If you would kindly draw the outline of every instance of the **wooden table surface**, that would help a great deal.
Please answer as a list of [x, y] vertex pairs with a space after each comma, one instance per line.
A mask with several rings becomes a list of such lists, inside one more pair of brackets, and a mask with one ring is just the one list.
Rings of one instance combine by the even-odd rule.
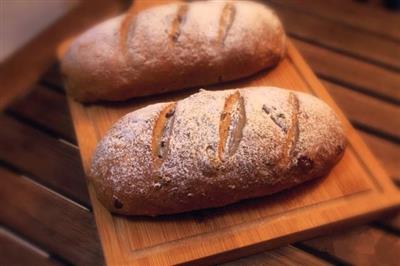
[[[87, 191], [75, 136], [57, 66], [55, 64], [46, 74], [42, 75], [28, 95], [13, 102], [0, 116], [0, 199], [2, 203], [0, 211], [0, 265], [50, 265], [61, 264], [98, 265], [104, 262]], [[343, 0], [285, 1], [274, 0], [270, 1], [283, 21], [289, 36], [359, 132], [396, 184], [400, 185], [400, 29], [400, 13], [386, 10], [375, 3], [361, 3]], [[301, 264], [378, 264], [397, 265], [400, 248], [400, 212], [368, 224], [330, 233], [326, 235], [228, 263], [227, 265]], [[21, 69], [30, 67], [22, 64]]]

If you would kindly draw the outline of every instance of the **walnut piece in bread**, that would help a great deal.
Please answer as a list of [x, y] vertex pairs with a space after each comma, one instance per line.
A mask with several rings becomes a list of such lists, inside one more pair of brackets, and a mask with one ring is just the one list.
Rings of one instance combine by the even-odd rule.
[[286, 50], [286, 39], [283, 28], [278, 18], [269, 8], [262, 4], [248, 1], [224, 1], [200, 1], [188, 3], [177, 3], [159, 6], [141, 12], [135, 16], [131, 13], [107, 20], [84, 33], [72, 43], [62, 61], [62, 70], [68, 93], [79, 101], [92, 102], [99, 100], [114, 101], [166, 92], [238, 79], [254, 74], [263, 69], [276, 65], [284, 55]]
[[98, 145], [93, 157], [90, 177], [100, 201], [112, 212], [129, 215], [156, 215], [176, 213], [205, 208], [223, 206], [243, 199], [262, 196], [280, 191], [314, 178], [322, 176], [328, 172], [340, 158], [345, 148], [345, 137], [340, 123], [332, 110], [323, 102], [317, 98], [304, 93], [270, 87], [256, 87], [233, 90], [217, 91], [202, 91], [180, 101], [154, 104], [125, 115], [109, 131]]

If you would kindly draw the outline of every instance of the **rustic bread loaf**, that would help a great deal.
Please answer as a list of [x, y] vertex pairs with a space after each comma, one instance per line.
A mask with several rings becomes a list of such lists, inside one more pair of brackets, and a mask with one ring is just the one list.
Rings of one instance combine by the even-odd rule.
[[160, 6], [143, 11], [136, 16], [129, 13], [109, 20], [91, 29], [76, 39], [70, 47], [62, 62], [62, 68], [68, 92], [78, 100], [88, 102], [99, 100], [111, 101], [161, 93], [185, 88], [222, 82], [248, 76], [278, 63], [285, 53], [285, 36], [281, 23], [272, 11], [262, 4], [245, 1], [203, 1], [188, 3], [178, 3]]
[[340, 123], [331, 109], [319, 99], [303, 93], [271, 87], [261, 87], [222, 91], [202, 91], [180, 101], [154, 104], [128, 114], [115, 124], [98, 145], [93, 157], [91, 172], [90, 176], [96, 190], [98, 199], [112, 212], [130, 215], [158, 215], [226, 205], [243, 199], [271, 194], [323, 175], [329, 171], [342, 155], [345, 145], [345, 138]]

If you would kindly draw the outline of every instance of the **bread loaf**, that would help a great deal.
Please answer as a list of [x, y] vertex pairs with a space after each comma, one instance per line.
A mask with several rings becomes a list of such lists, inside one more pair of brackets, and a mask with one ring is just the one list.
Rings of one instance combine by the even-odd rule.
[[62, 63], [62, 70], [66, 83], [67, 92], [78, 100], [88, 102], [99, 100], [113, 101], [154, 94], [237, 79], [250, 75], [278, 63], [285, 53], [285, 36], [281, 23], [270, 9], [259, 3], [244, 1], [200, 1], [189, 3], [178, 3], [160, 6], [143, 11], [136, 16], [129, 13], [106, 21], [91, 29], [76, 39], [67, 51]]
[[154, 104], [128, 114], [118, 121], [109, 131], [98, 145], [93, 157], [90, 177], [94, 185], [99, 200], [112, 212], [129, 215], [156, 215], [176, 213], [197, 209], [222, 206], [247, 198], [262, 196], [283, 190], [327, 173], [340, 158], [345, 148], [345, 137], [339, 121], [331, 109], [319, 99], [303, 93], [271, 87], [256, 87], [243, 89], [220, 91], [202, 91], [180, 101]]

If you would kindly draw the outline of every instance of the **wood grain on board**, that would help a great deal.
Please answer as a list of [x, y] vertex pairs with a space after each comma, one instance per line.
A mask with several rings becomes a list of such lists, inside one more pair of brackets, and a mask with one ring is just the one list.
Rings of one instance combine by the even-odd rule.
[[[218, 86], [209, 87], [210, 89], [233, 88], [251, 85], [265, 85], [278, 86], [312, 93], [326, 101], [338, 114], [343, 122], [348, 137], [349, 145], [342, 160], [327, 177], [309, 183], [292, 190], [268, 197], [250, 200], [218, 209], [206, 210], [184, 214], [157, 218], [127, 217], [111, 215], [97, 200], [93, 189], [89, 183], [89, 191], [107, 263], [111, 265], [130, 262], [147, 263], [178, 263], [190, 261], [199, 262], [214, 260], [227, 260], [312, 236], [320, 233], [329, 228], [342, 225], [346, 222], [369, 218], [380, 211], [397, 205], [400, 199], [389, 179], [333, 100], [316, 78], [293, 46], [289, 44], [289, 56], [271, 71], [265, 71], [247, 79]], [[186, 91], [128, 101], [123, 103], [96, 104], [84, 106], [69, 98], [69, 102], [80, 148], [84, 169], [88, 170], [92, 153], [98, 141], [117, 119], [128, 112], [151, 103], [173, 99], [178, 99], [193, 93], [196, 89]], [[136, 1], [133, 8], [140, 9], [140, 1]]]

